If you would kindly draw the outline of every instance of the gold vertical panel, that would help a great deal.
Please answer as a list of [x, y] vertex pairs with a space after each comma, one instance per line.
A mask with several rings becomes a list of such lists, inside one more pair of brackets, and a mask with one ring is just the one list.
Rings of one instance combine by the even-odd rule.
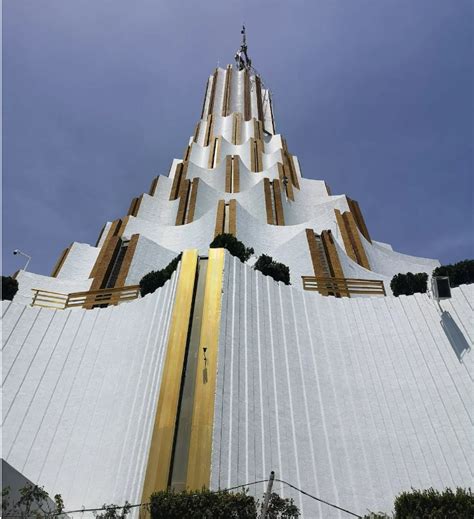
[[191, 144], [186, 147], [184, 155], [183, 162], [185, 162], [189, 160], [189, 156], [191, 151], [192, 144]]
[[256, 148], [256, 171], [263, 171], [263, 141], [259, 139], [257, 139], [255, 144]]
[[347, 255], [354, 261], [358, 264], [358, 260], [354, 250], [345, 221], [340, 210], [335, 209], [336, 220], [339, 228]]
[[115, 236], [119, 234], [122, 223], [122, 219], [118, 219], [112, 222], [106, 237], [100, 251], [98, 256], [89, 276], [89, 278], [94, 278], [100, 265], [102, 265], [103, 261], [103, 256], [105, 252], [108, 242]]
[[212, 114], [208, 115], [207, 123], [205, 136], [204, 143], [204, 147], [210, 146], [209, 145], [213, 138], [213, 133], [214, 119]]
[[[277, 164], [279, 175], [280, 182], [282, 191], [284, 189], [285, 189], [287, 198], [290, 200], [294, 201], [294, 195], [293, 186], [287, 174], [286, 173], [286, 169], [284, 165], [279, 162]], [[286, 188], [284, 180], [285, 176], [287, 180], [286, 184]]]
[[250, 151], [251, 165], [250, 170], [253, 172], [257, 171], [256, 170], [256, 150], [255, 141], [254, 137], [249, 139]]
[[229, 233], [236, 237], [237, 235], [236, 213], [237, 209], [236, 208], [236, 200], [232, 198], [229, 202]]
[[244, 120], [248, 122], [251, 118], [251, 109], [250, 88], [250, 83], [249, 74], [247, 69], [244, 69]]
[[216, 68], [213, 78], [210, 97], [209, 105], [208, 110], [208, 115], [210, 115], [213, 113], [214, 109], [215, 94], [216, 90], [218, 75], [218, 68]]
[[203, 310], [200, 340], [200, 345], [207, 348], [206, 361], [201, 353], [198, 357], [198, 362], [195, 388], [187, 475], [186, 484], [187, 488], [192, 490], [210, 486], [210, 477], [212, 446], [212, 437], [214, 422], [214, 412], [220, 327], [224, 262], [225, 258], [224, 249], [209, 249], [209, 255], [203, 304]]
[[136, 199], [136, 201], [132, 214], [128, 215], [131, 216], [137, 216], [143, 199], [143, 194]]
[[[102, 289], [111, 271], [113, 264], [122, 242], [119, 236], [115, 235], [108, 239], [101, 250], [94, 266], [95, 274], [89, 289], [90, 291]], [[96, 304], [94, 297], [86, 298], [83, 308], [90, 309]]]
[[257, 104], [258, 118], [262, 123], [262, 127], [263, 129], [264, 121], [263, 107], [262, 98], [262, 94], [261, 81], [260, 76], [256, 75], [255, 78], [256, 90]]
[[265, 204], [266, 211], [267, 217], [267, 224], [275, 224], [275, 221], [273, 213], [272, 195], [270, 182], [268, 178], [264, 178], [263, 181], [264, 188]]
[[315, 235], [313, 229], [306, 229], [306, 235], [312, 263], [314, 274], [316, 276], [322, 276], [323, 268], [320, 259]]
[[352, 214], [353, 214], [356, 223], [360, 231], [365, 238], [371, 243], [372, 243], [368, 229], [366, 225], [365, 220], [361, 211], [359, 204], [356, 200], [351, 199], [348, 197], [346, 197]]
[[195, 128], [195, 131], [193, 137], [193, 142], [198, 142], [199, 133], [200, 131], [200, 127], [201, 123], [199, 122], [198, 122]]
[[226, 158], [225, 179], [225, 191], [229, 193], [232, 192], [232, 156], [228, 155]]
[[190, 223], [194, 220], [194, 216], [196, 204], [198, 188], [199, 184], [199, 178], [195, 178], [192, 180], [191, 189], [191, 193], [189, 201], [189, 208], [187, 214], [186, 223]]
[[106, 227], [106, 225], [105, 223], [102, 227], [96, 242], [95, 245], [95, 247], [98, 247], [99, 244]]
[[208, 169], [213, 169], [214, 165], [214, 161], [217, 151], [218, 138], [214, 138], [209, 148], [208, 161]]
[[268, 102], [270, 107], [270, 111], [272, 126], [273, 134], [276, 134], [275, 121], [274, 122], [273, 106], [271, 96], [269, 93]]
[[214, 236], [215, 237], [219, 235], [224, 233], [225, 221], [224, 223], [225, 213], [225, 201], [223, 200], [219, 200], [218, 203], [216, 215], [216, 220]]
[[155, 194], [159, 179], [159, 176], [158, 176], [154, 178], [152, 182], [148, 193], [150, 196], [154, 196], [154, 194]]
[[133, 198], [130, 205], [128, 210], [127, 215], [134, 215], [135, 208], [138, 201], [138, 198], [136, 197], [134, 198]]
[[222, 140], [222, 136], [219, 135], [216, 139], [216, 144], [214, 154], [214, 161], [216, 167], [220, 162], [221, 146]]
[[348, 212], [344, 212], [342, 216], [346, 223], [346, 227], [348, 230], [351, 241], [357, 258], [357, 262], [363, 267], [370, 270], [368, 259], [360, 237], [358, 228], [354, 218], [351, 212], [347, 211]]
[[273, 188], [274, 202], [276, 217], [276, 225], [285, 225], [284, 213], [283, 208], [281, 196], [280, 184], [279, 180], [274, 179], [273, 184]]
[[235, 144], [237, 145], [241, 144], [241, 132], [242, 114], [240, 113], [236, 113], [235, 115], [236, 119], [235, 134]]
[[189, 198], [190, 184], [190, 180], [185, 179], [181, 184], [180, 193], [180, 197], [175, 224], [176, 225], [183, 225], [185, 222], [186, 211]]
[[175, 297], [163, 369], [154, 425], [148, 458], [142, 497], [142, 503], [148, 502], [152, 493], [161, 490], [165, 490], [168, 485], [179, 398], [189, 324], [194, 290], [197, 262], [197, 250], [185, 250], [183, 253]]
[[226, 70], [224, 90], [224, 95], [223, 99], [222, 112], [221, 111], [222, 116], [227, 116], [230, 112], [230, 93], [232, 74], [232, 66], [228, 65]]
[[206, 84], [206, 89], [203, 101], [201, 115], [201, 120], [203, 119], [205, 114], [204, 115], [205, 110], [207, 95], [209, 89], [210, 79], [209, 77]]
[[232, 159], [233, 165], [233, 192], [236, 193], [240, 192], [240, 164], [238, 156], [233, 156], [233, 161]]
[[170, 197], [169, 200], [175, 200], [178, 196], [180, 187], [181, 179], [183, 175], [183, 163], [178, 163], [180, 164], [177, 164], [175, 172], [171, 189], [170, 193]]
[[52, 271], [51, 276], [52, 277], [57, 277], [57, 276], [63, 265], [71, 249], [72, 245], [72, 244], [63, 250], [56, 263]]
[[326, 253], [326, 257], [328, 261], [332, 276], [336, 278], [344, 278], [344, 274], [337, 250], [334, 241], [331, 230], [326, 230], [321, 232], [321, 239]]
[[131, 236], [129, 241], [125, 255], [123, 259], [117, 279], [115, 283], [114, 287], [121, 287], [125, 286], [126, 277], [127, 277], [133, 257], [135, 253], [139, 238], [139, 234], [135, 234]]

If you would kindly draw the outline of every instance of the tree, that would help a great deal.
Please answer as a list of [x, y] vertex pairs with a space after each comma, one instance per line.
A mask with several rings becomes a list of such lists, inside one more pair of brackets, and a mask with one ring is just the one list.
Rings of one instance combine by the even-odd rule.
[[54, 502], [50, 499], [49, 495], [43, 488], [28, 482], [25, 486], [19, 489], [19, 498], [16, 502], [11, 502], [11, 496], [10, 487], [2, 488], [2, 515], [4, 518], [27, 519], [34, 518], [39, 519], [56, 517], [62, 514], [64, 509], [64, 504], [60, 494], [54, 495]]
[[274, 261], [272, 257], [262, 254], [258, 259], [255, 264], [254, 269], [260, 271], [264, 275], [272, 277], [275, 281], [282, 282], [288, 285], [290, 284], [290, 274], [289, 267], [281, 263]]
[[2, 276], [2, 300], [13, 300], [14, 297], [18, 290], [18, 281], [10, 276], [6, 277], [7, 276]]
[[224, 248], [228, 250], [230, 254], [240, 259], [240, 261], [244, 263], [251, 257], [254, 252], [254, 248], [248, 248], [232, 234], [225, 233], [217, 236], [213, 240], [210, 245], [210, 248]]

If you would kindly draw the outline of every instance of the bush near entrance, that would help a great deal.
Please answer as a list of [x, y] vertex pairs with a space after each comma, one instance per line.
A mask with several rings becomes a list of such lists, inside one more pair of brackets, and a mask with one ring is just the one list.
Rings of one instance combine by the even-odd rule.
[[230, 254], [240, 259], [240, 261], [244, 263], [251, 257], [254, 252], [254, 248], [247, 248], [241, 241], [237, 240], [234, 235], [227, 233], [217, 235], [211, 243], [209, 248], [224, 248], [228, 250]]
[[176, 269], [181, 259], [182, 254], [180, 254], [172, 260], [165, 268], [156, 271], [152, 271], [144, 276], [142, 278], [139, 283], [140, 287], [140, 292], [142, 297], [148, 294], [156, 291], [156, 289], [161, 287], [169, 280]]
[[13, 300], [14, 297], [18, 290], [18, 281], [10, 276], [2, 276], [2, 300]]
[[426, 293], [427, 287], [428, 274], [424, 273], [419, 273], [415, 274], [408, 272], [409, 273], [395, 275], [392, 279], [390, 285], [394, 296], [398, 297], [400, 295], [412, 295], [415, 293]]

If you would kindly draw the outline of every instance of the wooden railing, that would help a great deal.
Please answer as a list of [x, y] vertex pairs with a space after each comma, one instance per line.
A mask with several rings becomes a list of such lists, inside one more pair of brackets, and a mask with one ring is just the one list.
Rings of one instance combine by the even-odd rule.
[[302, 276], [304, 290], [317, 291], [323, 295], [332, 295], [340, 297], [350, 297], [350, 295], [386, 295], [385, 288], [382, 280], [375, 280], [348, 278], [334, 278], [322, 277]]
[[66, 294], [48, 291], [40, 289], [32, 289], [34, 295], [31, 306], [36, 306], [57, 309], [62, 309], [78, 307], [82, 307], [93, 308], [93, 307], [111, 304], [116, 304], [138, 298], [140, 294], [139, 285], [130, 286], [70, 293]]

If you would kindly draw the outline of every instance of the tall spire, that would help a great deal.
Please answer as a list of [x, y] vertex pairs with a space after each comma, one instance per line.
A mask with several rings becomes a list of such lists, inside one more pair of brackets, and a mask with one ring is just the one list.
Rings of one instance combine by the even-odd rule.
[[246, 32], [244, 24], [241, 31], [242, 37], [242, 42], [240, 48], [235, 55], [235, 60], [237, 64], [239, 70], [248, 69], [252, 68], [251, 67], [252, 62], [247, 53]]

